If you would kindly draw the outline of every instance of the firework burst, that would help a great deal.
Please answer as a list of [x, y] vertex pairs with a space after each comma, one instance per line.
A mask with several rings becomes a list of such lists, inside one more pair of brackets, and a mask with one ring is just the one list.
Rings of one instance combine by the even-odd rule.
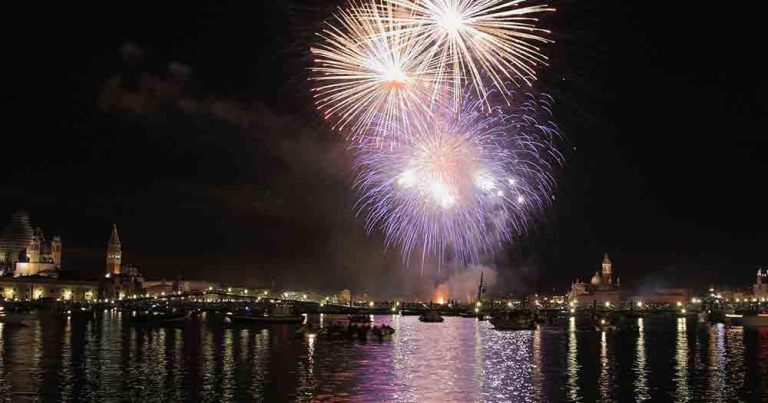
[[[444, 86], [449, 86], [455, 100], [460, 99], [467, 84], [472, 84], [481, 98], [486, 96], [485, 89], [496, 87], [503, 96], [508, 90], [505, 84], [522, 80], [529, 84], [536, 76], [535, 66], [546, 64], [547, 58], [541, 52], [540, 45], [550, 42], [548, 30], [538, 27], [538, 15], [555, 10], [547, 5], [526, 5], [527, 0], [384, 0], [387, 4], [397, 10], [394, 14], [394, 26], [403, 31], [400, 35], [405, 35], [421, 47], [421, 56], [426, 60], [430, 60], [432, 68], [429, 72], [433, 90], [437, 91]], [[487, 110], [492, 106], [486, 104]]]
[[366, 230], [381, 229], [385, 236], [387, 247], [398, 246], [407, 262], [414, 251], [421, 255], [422, 260], [434, 258], [439, 261], [445, 258], [465, 262], [475, 261], [525, 232], [532, 218], [550, 203], [553, 185], [552, 166], [561, 159], [553, 144], [557, 136], [556, 126], [550, 121], [550, 98], [522, 94], [510, 96], [517, 106], [510, 114], [496, 107], [488, 115], [484, 107], [486, 100], [467, 99], [456, 107], [433, 111], [424, 117], [412, 121], [424, 123], [400, 129], [411, 131], [399, 136], [408, 140], [396, 147], [383, 149], [369, 142], [362, 142], [354, 146], [357, 173], [355, 186], [360, 195], [358, 209], [366, 216]]
[[[339, 9], [332, 19], [318, 35], [321, 40], [311, 49], [314, 59], [312, 79], [316, 84], [314, 89], [316, 105], [326, 119], [333, 122], [333, 128], [346, 131], [353, 140], [374, 137], [379, 145], [384, 141], [383, 133], [396, 133], [395, 125], [407, 125], [408, 111], [429, 109], [429, 103], [424, 103], [431, 84], [429, 71], [431, 62], [422, 57], [418, 43], [396, 20], [394, 6], [372, 1], [361, 3], [351, 1], [346, 8]], [[378, 124], [371, 125], [375, 117]]]

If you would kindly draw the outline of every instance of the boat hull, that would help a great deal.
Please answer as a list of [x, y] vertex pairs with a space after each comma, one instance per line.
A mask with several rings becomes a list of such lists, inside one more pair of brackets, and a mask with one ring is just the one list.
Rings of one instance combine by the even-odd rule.
[[143, 315], [131, 317], [130, 322], [136, 325], [163, 325], [178, 324], [186, 322], [191, 316], [191, 312], [185, 312], [185, 313], [158, 315]]
[[244, 315], [231, 315], [230, 318], [234, 323], [250, 323], [273, 324], [299, 324], [304, 322], [304, 316], [290, 317], [271, 317]]
[[768, 314], [762, 314], [760, 315], [745, 315], [741, 317], [732, 318], [732, 322], [734, 325], [748, 327], [768, 327]]
[[439, 323], [444, 321], [444, 318], [421, 318], [420, 316], [419, 321], [427, 323]]

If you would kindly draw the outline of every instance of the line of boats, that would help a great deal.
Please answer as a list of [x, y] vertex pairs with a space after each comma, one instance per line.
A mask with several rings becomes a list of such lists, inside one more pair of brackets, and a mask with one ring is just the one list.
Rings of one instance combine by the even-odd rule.
[[[637, 329], [637, 318], [647, 316], [645, 311], [604, 311], [594, 310], [575, 313], [561, 312], [546, 312], [528, 308], [488, 312], [466, 312], [458, 316], [483, 320], [488, 320], [495, 330], [533, 330], [540, 324], [552, 323], [574, 315], [578, 318], [576, 327], [580, 330], [620, 331]], [[303, 325], [299, 331], [303, 334], [321, 334], [327, 330], [313, 329], [308, 325], [306, 316], [295, 313], [289, 304], [277, 304], [266, 310], [245, 308], [234, 312], [226, 312], [223, 319], [225, 324], [290, 324]], [[123, 309], [123, 317], [129, 324], [144, 325], [159, 325], [182, 324], [194, 316], [203, 313], [199, 310], [188, 310], [155, 304], [141, 309]], [[707, 309], [700, 312], [682, 312], [672, 313], [673, 316], [684, 317], [696, 316], [700, 323], [723, 323], [730, 326], [759, 327], [768, 327], [768, 312], [760, 311], [737, 311], [725, 309]], [[382, 329], [370, 326], [373, 319], [371, 314], [349, 314], [347, 318], [349, 325], [343, 332], [336, 327], [331, 337], [356, 333], [361, 329], [365, 332], [382, 332], [384, 337], [391, 335], [389, 329]], [[53, 314], [73, 320], [89, 320], [94, 318], [96, 312], [105, 308], [93, 305], [61, 304], [53, 308]], [[23, 304], [4, 303], [0, 307], [0, 323], [17, 324], [25, 324], [31, 317], [29, 307]], [[421, 311], [402, 311], [403, 316], [419, 314], [418, 320], [427, 323], [439, 323], [445, 320], [438, 309], [428, 309]], [[379, 339], [379, 334], [373, 333]]]
[[[572, 316], [562, 311], [556, 314], [544, 314], [534, 309], [516, 309], [487, 313], [473, 313], [458, 316], [476, 318], [480, 320], [488, 320], [495, 330], [533, 330], [540, 324], [552, 324], [559, 318], [563, 318]], [[644, 316], [642, 312], [634, 311], [583, 311], [578, 314], [577, 330], [614, 331], [638, 330], [637, 319]], [[768, 312], [744, 311], [739, 312], [706, 310], [698, 313], [697, 318], [700, 323], [722, 323], [728, 326], [759, 327], [768, 327]], [[420, 322], [435, 323], [443, 322], [444, 319], [437, 310], [428, 310], [420, 313], [419, 318]], [[687, 317], [686, 313], [678, 313], [675, 317]]]

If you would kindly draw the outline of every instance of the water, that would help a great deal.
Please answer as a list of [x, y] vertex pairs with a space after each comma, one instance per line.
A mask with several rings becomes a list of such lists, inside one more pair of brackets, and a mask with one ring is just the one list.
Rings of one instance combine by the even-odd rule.
[[[577, 331], [573, 319], [558, 327], [545, 327], [534, 331], [500, 332], [493, 330], [488, 322], [448, 317], [444, 323], [419, 323], [416, 317], [378, 316], [376, 322], [391, 323], [397, 330], [392, 341], [379, 342], [333, 341], [311, 337], [296, 338], [290, 326], [250, 327], [230, 327], [222, 325], [220, 316], [211, 315], [179, 327], [137, 328], [124, 323], [116, 312], [98, 316], [94, 321], [67, 320], [40, 313], [25, 326], [0, 324], [0, 395], [3, 400], [86, 401], [276, 401], [294, 400], [457, 401], [632, 401], [649, 399], [659, 401], [768, 401], [768, 329], [760, 331], [719, 326], [704, 326], [682, 319], [641, 319], [637, 332], [607, 333]], [[324, 325], [334, 319], [323, 316]]]

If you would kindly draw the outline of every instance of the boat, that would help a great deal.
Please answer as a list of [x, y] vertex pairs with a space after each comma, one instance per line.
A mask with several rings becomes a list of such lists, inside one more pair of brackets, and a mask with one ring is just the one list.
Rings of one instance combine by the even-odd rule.
[[491, 318], [490, 321], [491, 325], [497, 330], [532, 330], [536, 328], [536, 324], [537, 318], [535, 313], [526, 309], [516, 310], [504, 312]]
[[177, 310], [152, 310], [139, 312], [133, 311], [129, 317], [130, 322], [137, 324], [146, 324], [150, 325], [157, 324], [169, 324], [182, 323], [191, 317], [191, 312], [182, 310]]
[[596, 320], [595, 323], [595, 330], [599, 332], [606, 332], [619, 330], [619, 327], [615, 321], [610, 318], [603, 317]]
[[425, 310], [407, 309], [402, 309], [400, 312], [401, 316], [421, 316], [424, 311]]
[[61, 306], [57, 313], [63, 317], [75, 320], [91, 320], [95, 318], [94, 311], [90, 306], [86, 306], [77, 304], [73, 304], [68, 306]]
[[431, 310], [424, 313], [419, 316], [419, 321], [423, 322], [432, 323], [437, 323], [442, 322], [445, 320], [444, 319], [437, 311]]
[[391, 338], [395, 331], [395, 329], [385, 324], [381, 326], [374, 326], [371, 330], [369, 334], [369, 338], [375, 340], [382, 341], [391, 339]]
[[279, 305], [273, 308], [271, 313], [266, 312], [260, 313], [247, 310], [243, 312], [228, 312], [227, 316], [232, 322], [243, 323], [281, 324], [296, 324], [303, 323], [305, 319], [303, 315], [296, 315], [291, 312], [290, 306], [286, 305]]
[[5, 310], [5, 306], [0, 306], [0, 323], [4, 324], [15, 325], [28, 325], [32, 321], [34, 317], [31, 313], [23, 312], [16, 312], [12, 310]]
[[261, 314], [255, 313], [228, 313], [227, 316], [232, 322], [239, 323], [254, 323], [277, 324], [291, 324], [293, 323], [298, 324], [303, 323], [305, 318], [303, 316], [283, 315], [272, 315], [265, 313]]
[[699, 313], [698, 311], [697, 317], [698, 323], [705, 323], [709, 322], [709, 313], [706, 311], [700, 311]]

